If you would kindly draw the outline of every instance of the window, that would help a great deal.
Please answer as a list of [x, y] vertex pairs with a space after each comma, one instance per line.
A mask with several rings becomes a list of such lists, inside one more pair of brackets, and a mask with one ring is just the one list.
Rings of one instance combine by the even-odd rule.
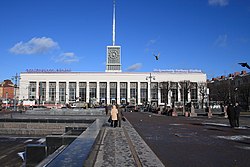
[[178, 83], [176, 82], [171, 82], [170, 85], [171, 95], [171, 99], [172, 105], [173, 103], [178, 101]]
[[100, 82], [100, 86], [99, 84], [100, 90], [100, 104], [106, 104], [107, 102], [106, 103], [107, 95], [107, 83], [105, 82]]
[[167, 105], [168, 101], [168, 97], [169, 87], [169, 82], [161, 82], [160, 85], [160, 91], [161, 99], [161, 103], [166, 103]]
[[69, 101], [75, 101], [76, 99], [76, 82], [69, 82]]
[[66, 101], [66, 82], [59, 82], [59, 103], [65, 103]]
[[79, 82], [79, 101], [86, 102], [86, 82]]
[[39, 85], [39, 92], [40, 100], [41, 102], [46, 101], [46, 82], [40, 82]]
[[97, 83], [95, 82], [90, 82], [89, 85], [89, 95], [90, 101], [95, 100], [96, 99], [97, 91]]
[[134, 99], [137, 101], [134, 103], [138, 102], [138, 98], [137, 93], [138, 93], [137, 88], [138, 86], [136, 82], [131, 82], [130, 85], [130, 99]]
[[158, 101], [158, 83], [156, 82], [152, 82], [151, 85], [151, 101]]
[[49, 101], [51, 102], [55, 102], [56, 98], [56, 82], [49, 82]]
[[145, 81], [145, 83], [141, 83], [140, 85], [141, 89], [140, 87], [141, 91], [140, 89], [141, 102], [144, 103], [148, 102], [148, 85]]
[[36, 98], [36, 82], [30, 82], [29, 85], [29, 93], [28, 93], [30, 101], [31, 100], [35, 100]]
[[122, 104], [126, 104], [127, 100], [127, 83], [125, 82], [121, 82], [120, 85], [120, 103]]
[[111, 82], [110, 85], [110, 102], [111, 104], [115, 104], [117, 100], [117, 83], [115, 82]]

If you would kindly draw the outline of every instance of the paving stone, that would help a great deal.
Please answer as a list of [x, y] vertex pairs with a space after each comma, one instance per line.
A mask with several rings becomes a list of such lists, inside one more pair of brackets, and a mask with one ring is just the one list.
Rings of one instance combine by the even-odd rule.
[[[135, 130], [128, 121], [122, 123], [122, 127], [118, 127], [114, 128], [110, 127], [106, 127], [103, 139], [102, 139], [100, 148], [97, 157], [94, 167], [110, 167], [125, 166], [129, 167], [144, 166], [148, 166], [160, 167], [164, 166], [158, 158], [151, 149], [147, 145]], [[137, 156], [139, 158], [139, 162], [136, 161], [134, 156]], [[132, 150], [136, 150], [133, 155]], [[127, 138], [125, 133], [129, 134]], [[130, 140], [132, 144], [129, 144], [129, 140]]]

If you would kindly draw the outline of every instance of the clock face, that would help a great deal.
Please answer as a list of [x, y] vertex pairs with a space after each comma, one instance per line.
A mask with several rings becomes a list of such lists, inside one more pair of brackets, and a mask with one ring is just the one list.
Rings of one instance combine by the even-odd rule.
[[109, 53], [109, 58], [113, 59], [117, 59], [118, 55], [118, 51], [116, 50], [110, 50]]

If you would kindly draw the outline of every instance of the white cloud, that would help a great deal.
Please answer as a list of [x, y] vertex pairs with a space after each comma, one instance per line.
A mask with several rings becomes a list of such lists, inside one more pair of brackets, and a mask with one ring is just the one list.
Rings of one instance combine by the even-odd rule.
[[143, 66], [142, 65], [141, 63], [137, 63], [135, 64], [134, 64], [127, 68], [128, 71], [134, 71], [139, 69]]
[[10, 50], [11, 53], [18, 54], [27, 54], [29, 55], [34, 54], [38, 54], [45, 53], [52, 50], [56, 48], [59, 48], [59, 44], [58, 46], [57, 42], [53, 41], [53, 39], [45, 37], [40, 37], [42, 38], [33, 38], [29, 41], [28, 42], [24, 42], [22, 41], [14, 45]]
[[57, 62], [61, 62], [69, 64], [75, 62], [79, 62], [79, 58], [72, 52], [66, 52], [68, 53], [63, 53], [58, 56], [55, 60]]
[[225, 6], [229, 4], [229, 0], [208, 0], [209, 5], [216, 6]]
[[157, 44], [160, 38], [161, 37], [156, 37], [158, 38], [148, 40], [146, 44], [146, 46], [145, 51], [148, 52], [155, 52], [157, 50], [156, 47]]
[[222, 47], [226, 47], [227, 45], [228, 40], [228, 36], [226, 34], [224, 35], [218, 35], [220, 36], [216, 39], [215, 44], [215, 46]]
[[148, 40], [146, 44], [147, 47], [153, 46], [154, 45], [159, 41], [160, 37], [156, 37], [158, 38]]

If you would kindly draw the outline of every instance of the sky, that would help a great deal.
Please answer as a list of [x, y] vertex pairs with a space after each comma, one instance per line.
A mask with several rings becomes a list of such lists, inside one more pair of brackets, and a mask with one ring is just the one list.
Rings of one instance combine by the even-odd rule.
[[[250, 71], [237, 64], [241, 62], [250, 62], [250, 0], [116, 0], [116, 45], [121, 46], [121, 63], [123, 72], [151, 72], [156, 69], [167, 70], [191, 69], [200, 70], [207, 74], [208, 79], [244, 70]], [[106, 47], [112, 45], [112, 30], [113, 0], [0, 0], [0, 55], [1, 59], [0, 72], [0, 81], [11, 78], [15, 75], [30, 69], [64, 69], [79, 72], [104, 72], [106, 67]], [[160, 54], [158, 61], [154, 59], [154, 54]]]

